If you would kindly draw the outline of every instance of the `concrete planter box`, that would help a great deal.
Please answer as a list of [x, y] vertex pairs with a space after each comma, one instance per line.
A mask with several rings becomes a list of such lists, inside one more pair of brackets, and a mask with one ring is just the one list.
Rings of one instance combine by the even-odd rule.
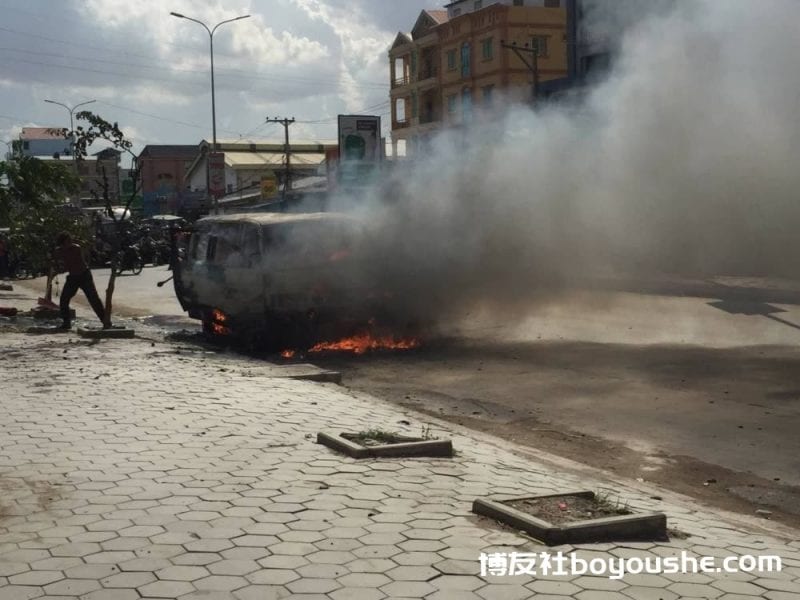
[[80, 337], [91, 339], [127, 339], [135, 337], [135, 330], [124, 327], [113, 327], [108, 329], [78, 328], [77, 332]]
[[318, 432], [317, 443], [321, 444], [354, 458], [406, 457], [424, 456], [429, 457], [453, 457], [452, 440], [423, 440], [371, 446], [363, 446], [344, 437], [348, 432]]
[[667, 518], [663, 513], [642, 513], [576, 521], [555, 525], [522, 511], [510, 507], [502, 502], [573, 496], [595, 499], [595, 493], [588, 491], [541, 496], [533, 496], [496, 499], [475, 499], [471, 512], [491, 518], [524, 532], [550, 546], [566, 544], [595, 543], [618, 541], [640, 541], [667, 540]]

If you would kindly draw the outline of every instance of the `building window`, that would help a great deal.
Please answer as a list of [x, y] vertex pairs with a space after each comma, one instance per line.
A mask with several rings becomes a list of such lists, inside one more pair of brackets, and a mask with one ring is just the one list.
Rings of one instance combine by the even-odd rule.
[[513, 3], [514, 6], [524, 6], [524, 0], [514, 0]]
[[475, 0], [474, 3], [474, 10], [480, 10], [482, 7], [482, 0]]
[[560, 0], [545, 0], [545, 2], [544, 6], [548, 8], [559, 8], [560, 6]]
[[398, 123], [405, 123], [406, 119], [406, 103], [404, 99], [398, 98], [395, 103], [395, 121]]
[[491, 60], [493, 57], [493, 38], [488, 38], [482, 41], [482, 56], [483, 60]]
[[531, 37], [531, 48], [536, 51], [538, 57], [548, 57], [548, 36], [536, 35]]
[[457, 94], [452, 94], [447, 96], [447, 103], [448, 113], [453, 114], [457, 111]]
[[493, 104], [493, 97], [494, 85], [487, 85], [482, 88], [483, 102], [485, 105], [490, 106]]
[[456, 70], [456, 50], [452, 49], [447, 51], [446, 56], [447, 54], [447, 66], [448, 70]]
[[471, 68], [470, 59], [471, 49], [469, 43], [464, 43], [461, 48], [461, 77], [469, 77], [471, 73]]
[[470, 88], [464, 88], [462, 91], [461, 102], [462, 100], [462, 112], [464, 120], [470, 120], [472, 116], [472, 94]]

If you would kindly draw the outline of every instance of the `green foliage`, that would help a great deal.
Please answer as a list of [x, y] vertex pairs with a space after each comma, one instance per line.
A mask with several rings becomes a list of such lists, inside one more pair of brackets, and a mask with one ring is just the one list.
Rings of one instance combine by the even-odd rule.
[[37, 271], [46, 272], [49, 266], [49, 256], [57, 233], [68, 230], [77, 240], [84, 240], [87, 235], [83, 217], [64, 203], [66, 195], [79, 190], [79, 181], [67, 164], [30, 157], [18, 157], [14, 161], [0, 162], [0, 225], [10, 228], [10, 245], [12, 252], [25, 258], [29, 267]]
[[35, 212], [50, 205], [62, 203], [66, 195], [79, 190], [79, 181], [67, 164], [54, 161], [44, 161], [36, 158], [23, 156], [8, 162], [0, 162], [0, 226], [13, 227], [15, 217], [28, 212]]
[[24, 257], [30, 269], [36, 272], [47, 273], [51, 265], [55, 241], [58, 234], [64, 231], [68, 232], [74, 240], [86, 248], [90, 237], [90, 232], [87, 220], [81, 213], [64, 204], [49, 203], [41, 206], [35, 211], [29, 211], [18, 216], [11, 231], [10, 244], [12, 250], [20, 256]]
[[[90, 111], [82, 111], [76, 114], [76, 120], [86, 122], [87, 126], [78, 125], [73, 133], [75, 140], [75, 150], [76, 156], [85, 158], [88, 154], [88, 150], [94, 142], [101, 140], [108, 142], [117, 150], [133, 155], [132, 150], [132, 142], [126, 139], [123, 132], [119, 128], [117, 123], [111, 123]], [[70, 137], [70, 132], [66, 132], [66, 136]]]
[[[126, 195], [122, 199], [124, 208], [129, 209], [140, 188], [140, 180], [139, 173], [135, 166], [135, 155], [132, 149], [133, 143], [126, 138], [116, 122], [112, 123], [89, 111], [82, 111], [76, 114], [77, 125], [74, 131], [62, 130], [63, 135], [74, 139], [74, 150], [77, 161], [85, 160], [88, 156], [89, 149], [95, 142], [102, 141], [107, 142], [114, 149], [129, 156], [132, 160], [133, 167], [131, 177], [134, 185], [126, 191]], [[117, 221], [112, 211], [112, 200], [109, 190], [108, 176], [103, 170], [100, 193], [95, 192], [96, 199], [102, 199], [108, 215]]]
[[[125, 210], [123, 214], [130, 214], [130, 208], [139, 191], [140, 179], [138, 171], [135, 167], [135, 155], [132, 150], [133, 144], [126, 138], [117, 123], [111, 123], [90, 111], [81, 111], [75, 116], [79, 123], [73, 132], [64, 131], [64, 136], [74, 139], [74, 152], [76, 160], [81, 161], [87, 158], [90, 146], [98, 141], [106, 141], [113, 149], [132, 158], [131, 178], [135, 183], [126, 193], [126, 197], [122, 199]], [[101, 174], [100, 192], [92, 191], [96, 199], [102, 199], [107, 215], [113, 220], [112, 232], [101, 233], [102, 238], [111, 245], [111, 272], [106, 289], [105, 300], [106, 317], [110, 319], [112, 312], [112, 300], [115, 288], [115, 280], [120, 271], [122, 257], [127, 246], [135, 242], [127, 232], [128, 224], [124, 217], [118, 219], [113, 209], [108, 175], [102, 167]]]

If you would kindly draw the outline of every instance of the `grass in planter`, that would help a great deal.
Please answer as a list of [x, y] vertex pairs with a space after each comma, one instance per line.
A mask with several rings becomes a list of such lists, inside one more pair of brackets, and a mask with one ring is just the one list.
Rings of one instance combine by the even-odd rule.
[[424, 438], [411, 437], [401, 435], [395, 432], [386, 431], [381, 429], [374, 428], [353, 434], [343, 433], [342, 437], [363, 446], [374, 446], [378, 445], [425, 441]]
[[608, 495], [600, 493], [593, 498], [567, 495], [547, 498], [530, 498], [503, 502], [504, 504], [555, 525], [579, 521], [633, 514], [628, 505], [612, 499]]

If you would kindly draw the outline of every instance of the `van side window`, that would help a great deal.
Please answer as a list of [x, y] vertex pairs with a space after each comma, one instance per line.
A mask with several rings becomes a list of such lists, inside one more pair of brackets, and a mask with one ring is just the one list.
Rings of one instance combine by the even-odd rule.
[[254, 262], [260, 259], [261, 253], [259, 231], [259, 227], [246, 227], [245, 230], [243, 248], [244, 246], [244, 253], [248, 261]]
[[209, 236], [207, 244], [206, 256], [205, 257], [207, 261], [212, 262], [214, 261], [217, 252], [217, 248], [218, 240], [217, 236]]
[[209, 237], [207, 232], [198, 232], [193, 237], [192, 258], [197, 261], [202, 261], [206, 260], [206, 254], [207, 256]]
[[213, 228], [214, 235], [210, 236], [207, 255], [206, 256], [208, 261], [216, 264], [230, 266], [241, 266], [244, 262], [244, 258], [242, 245], [243, 241], [243, 233], [242, 226], [238, 224], [231, 225], [227, 224], [226, 225]]

